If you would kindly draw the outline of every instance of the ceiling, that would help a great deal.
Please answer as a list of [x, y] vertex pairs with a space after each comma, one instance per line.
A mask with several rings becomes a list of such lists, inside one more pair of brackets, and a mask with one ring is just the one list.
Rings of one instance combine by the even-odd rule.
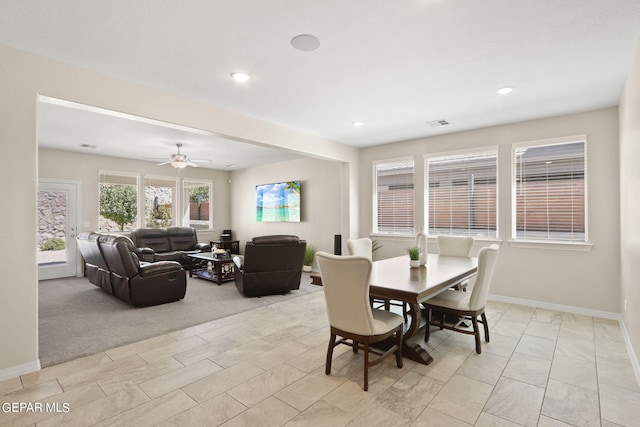
[[[400, 1], [376, 0], [208, 0], [179, 2], [167, 0], [68, 0], [62, 1], [0, 0], [0, 43], [12, 47], [170, 92], [356, 147], [361, 147], [607, 107], [617, 105], [640, 35], [640, 0], [562, 0], [408, 0]], [[97, 117], [95, 125], [82, 130], [75, 115], [104, 113], [48, 103], [41, 111], [40, 144], [69, 149], [89, 140], [100, 150], [129, 129], [136, 139], [124, 141], [114, 152], [153, 152], [155, 157], [170, 157], [176, 142], [184, 141], [183, 151], [191, 158], [210, 159], [209, 166], [244, 165], [232, 156], [238, 146], [246, 147], [242, 157], [268, 155], [291, 158], [294, 154], [217, 138], [218, 152], [199, 151], [200, 139], [217, 137], [159, 126], [137, 121], [123, 124], [127, 117]], [[321, 41], [318, 50], [296, 51], [289, 41], [298, 34], [312, 34]], [[241, 85], [230, 78], [231, 72], [247, 72], [252, 78]], [[514, 88], [509, 95], [498, 95], [495, 90], [507, 86]], [[434, 127], [427, 122], [445, 120], [450, 124]], [[352, 126], [353, 121], [363, 121], [362, 127]]]

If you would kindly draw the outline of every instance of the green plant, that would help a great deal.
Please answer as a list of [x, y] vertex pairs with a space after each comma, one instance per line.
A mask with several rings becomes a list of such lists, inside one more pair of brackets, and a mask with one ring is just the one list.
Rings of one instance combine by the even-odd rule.
[[65, 249], [65, 242], [62, 238], [52, 237], [54, 238], [50, 238], [45, 241], [41, 243], [40, 248], [43, 251], [50, 251], [61, 250]]
[[406, 249], [409, 255], [411, 260], [419, 260], [420, 254], [420, 249], [417, 247], [410, 247]]
[[376, 240], [372, 240], [372, 253], [374, 253], [382, 247], [382, 244]]
[[307, 266], [312, 266], [316, 251], [314, 247], [312, 246], [307, 246], [305, 250], [303, 264]]
[[137, 193], [134, 187], [127, 185], [118, 185], [100, 184], [100, 195], [99, 199], [100, 209], [100, 215], [116, 223], [120, 227], [120, 231], [124, 231], [124, 226], [135, 221], [137, 214]]
[[154, 209], [149, 210], [147, 220], [147, 227], [154, 228], [164, 228], [170, 226], [172, 222], [171, 214], [171, 210], [166, 206], [161, 205]]
[[198, 187], [194, 187], [189, 190], [189, 194], [190, 202], [195, 203], [199, 202], [202, 203], [209, 202], [209, 186], [200, 186]]

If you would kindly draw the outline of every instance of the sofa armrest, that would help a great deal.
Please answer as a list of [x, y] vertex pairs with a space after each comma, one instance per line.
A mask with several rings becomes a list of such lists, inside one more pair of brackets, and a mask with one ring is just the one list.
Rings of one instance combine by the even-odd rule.
[[182, 267], [180, 263], [176, 261], [160, 261], [158, 262], [141, 265], [139, 272], [141, 277], [147, 277], [159, 274], [182, 270]]
[[140, 261], [151, 262], [155, 261], [154, 260], [154, 255], [155, 253], [153, 249], [146, 247], [142, 247], [144, 248], [134, 248], [133, 251], [138, 257]]
[[207, 243], [196, 243], [195, 248], [201, 251], [210, 251], [211, 249], [211, 245]]

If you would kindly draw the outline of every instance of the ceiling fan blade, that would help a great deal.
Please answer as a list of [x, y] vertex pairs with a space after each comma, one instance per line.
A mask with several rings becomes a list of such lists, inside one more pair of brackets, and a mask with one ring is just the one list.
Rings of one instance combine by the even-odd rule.
[[186, 161], [188, 162], [186, 162], [188, 166], [195, 167], [199, 167], [200, 165], [192, 161], [188, 160]]
[[167, 161], [165, 162], [159, 163], [156, 165], [164, 165], [172, 163], [170, 162], [172, 161]]

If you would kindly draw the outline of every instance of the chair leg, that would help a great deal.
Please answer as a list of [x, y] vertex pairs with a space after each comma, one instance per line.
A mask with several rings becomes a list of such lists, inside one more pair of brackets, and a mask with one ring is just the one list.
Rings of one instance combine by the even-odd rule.
[[476, 346], [476, 353], [481, 354], [481, 345], [479, 328], [478, 323], [477, 317], [475, 314], [471, 316], [473, 327]]
[[368, 338], [365, 342], [364, 366], [364, 391], [368, 391], [368, 379], [369, 357], [369, 342]]
[[327, 354], [325, 369], [325, 374], [328, 375], [331, 373], [332, 358], [333, 352], [335, 345], [336, 334], [331, 334], [331, 336], [328, 347]]
[[352, 349], [353, 353], [358, 353], [358, 342], [356, 340], [352, 340]]
[[431, 316], [432, 312], [430, 308], [427, 307], [425, 311], [425, 317], [426, 321], [425, 328], [425, 333], [424, 342], [428, 342], [430, 338], [430, 326]]
[[483, 312], [481, 315], [482, 322], [484, 327], [485, 337], [485, 341], [488, 342], [490, 341], [489, 336], [489, 331], [488, 324], [485, 313]]
[[396, 354], [396, 363], [398, 368], [403, 368], [402, 347], [403, 334], [403, 330], [402, 326], [401, 326], [396, 333], [396, 344], [398, 348], [397, 347]]

